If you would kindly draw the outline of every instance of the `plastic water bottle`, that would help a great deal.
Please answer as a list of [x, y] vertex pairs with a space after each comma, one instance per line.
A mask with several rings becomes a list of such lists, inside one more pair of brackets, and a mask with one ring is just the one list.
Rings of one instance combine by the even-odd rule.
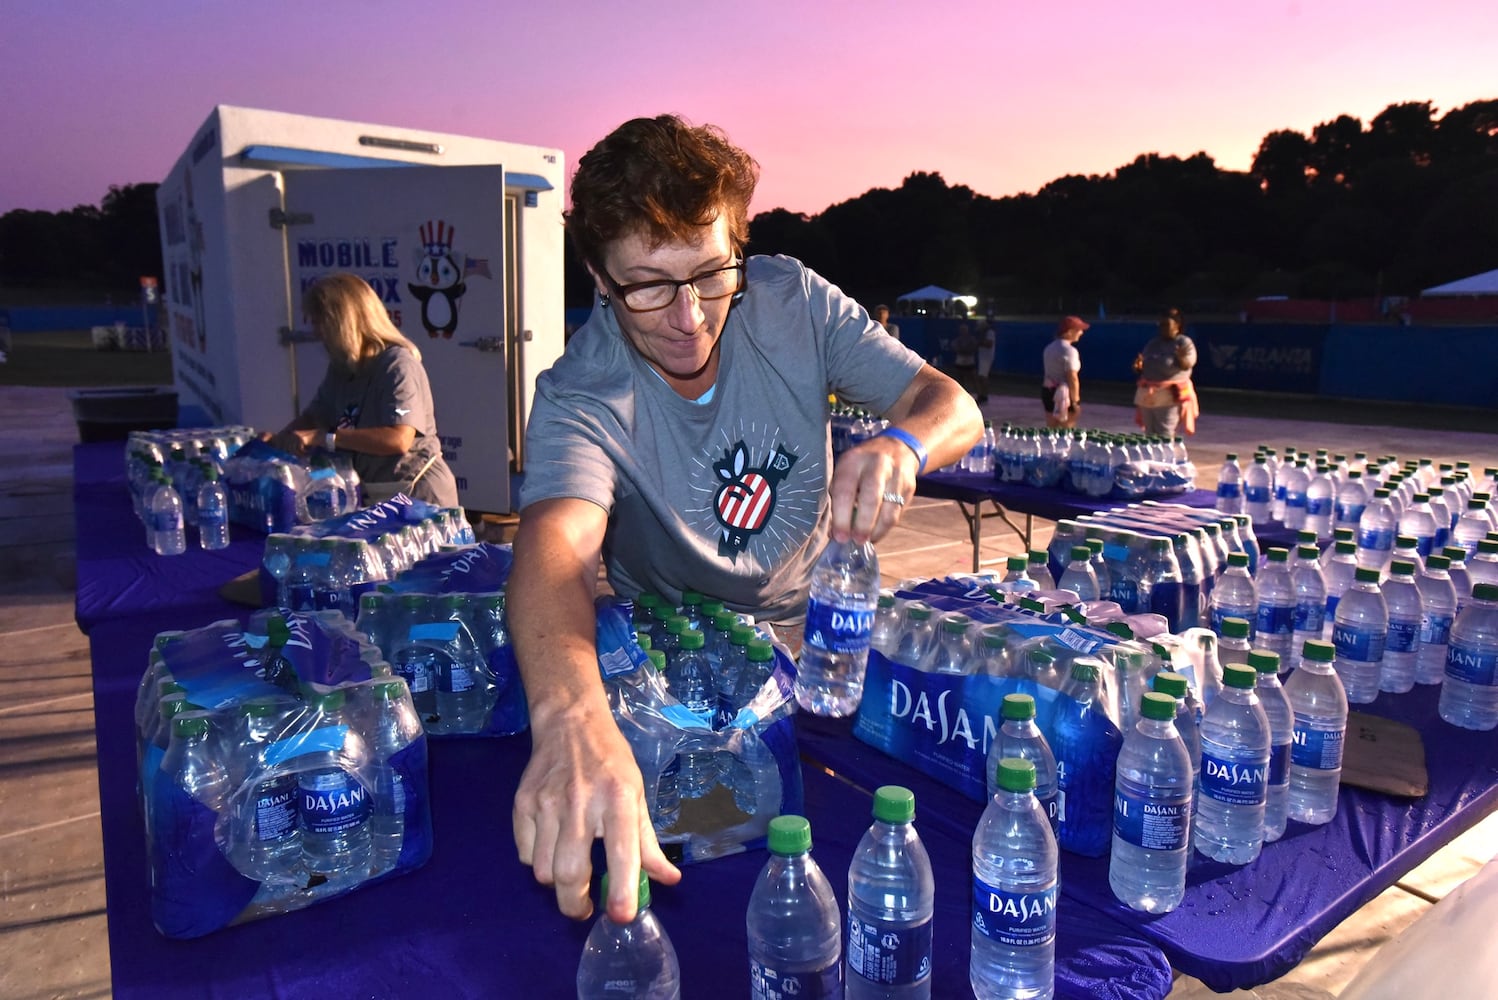
[[1325, 824], [1335, 817], [1349, 704], [1342, 683], [1334, 668], [1335, 649], [1331, 643], [1311, 639], [1303, 645], [1301, 663], [1285, 684], [1285, 692], [1292, 708], [1294, 731], [1291, 753], [1288, 810], [1290, 818], [1309, 824]]
[[1416, 580], [1421, 602], [1421, 624], [1417, 642], [1416, 663], [1416, 682], [1422, 684], [1438, 684], [1443, 682], [1450, 630], [1456, 614], [1456, 592], [1448, 572], [1450, 559], [1443, 555], [1432, 555], [1427, 561], [1426, 567]]
[[874, 624], [870, 639], [871, 648], [876, 649], [888, 658], [894, 659], [904, 627], [904, 609], [893, 593], [881, 593], [877, 601]]
[[1271, 470], [1267, 463], [1267, 456], [1261, 454], [1255, 457], [1254, 462], [1244, 473], [1243, 491], [1244, 495], [1244, 511], [1256, 525], [1265, 525], [1270, 523], [1273, 494], [1273, 479]]
[[1345, 481], [1341, 486], [1335, 499], [1333, 528], [1347, 528], [1356, 532], [1360, 525], [1362, 515], [1367, 507], [1369, 495], [1361, 471], [1354, 469], [1349, 472]]
[[1202, 742], [1201, 791], [1196, 814], [1193, 840], [1198, 851], [1215, 860], [1234, 865], [1244, 865], [1256, 860], [1262, 848], [1271, 740], [1270, 722], [1255, 692], [1257, 677], [1255, 669], [1242, 664], [1224, 665], [1224, 686], [1204, 715], [1201, 728]]
[[1005, 585], [1005, 589], [1014, 592], [1037, 589], [1039, 585], [1029, 574], [1029, 562], [1027, 556], [1023, 555], [1006, 557], [1006, 570], [1000, 582]]
[[989, 799], [998, 794], [997, 774], [998, 762], [1006, 758], [1028, 759], [1035, 768], [1036, 783], [1034, 793], [1046, 816], [1054, 834], [1059, 835], [1060, 812], [1058, 798], [1057, 765], [1055, 757], [1044, 735], [1035, 722], [1036, 708], [1034, 697], [1028, 694], [1005, 694], [1001, 704], [999, 729], [991, 741], [985, 768], [985, 784]]
[[1242, 489], [1242, 471], [1238, 463], [1238, 453], [1228, 453], [1218, 475], [1216, 490], [1216, 509], [1225, 513], [1241, 513], [1244, 509], [1244, 499]]
[[1289, 768], [1294, 734], [1293, 711], [1278, 676], [1282, 661], [1276, 653], [1263, 650], [1252, 650], [1247, 663], [1257, 671], [1256, 691], [1270, 724], [1271, 748], [1266, 794], [1264, 840], [1270, 843], [1284, 835], [1287, 825]]
[[977, 825], [972, 844], [973, 908], [969, 982], [978, 1000], [1047, 1000], [1054, 995], [1054, 964], [1058, 852], [1055, 837], [1033, 793], [1036, 772], [1029, 760], [1004, 758], [997, 765], [998, 794], [991, 799]]
[[1412, 689], [1416, 680], [1418, 642], [1423, 616], [1421, 599], [1414, 573], [1415, 564], [1402, 560], [1393, 560], [1390, 575], [1380, 586], [1388, 614], [1388, 628], [1380, 675], [1379, 690], [1394, 693], [1406, 693]]
[[1299, 662], [1299, 651], [1307, 639], [1321, 639], [1325, 629], [1327, 590], [1321, 567], [1318, 560], [1319, 554], [1315, 545], [1302, 545], [1297, 548], [1297, 558], [1291, 569], [1291, 579], [1295, 596], [1295, 606], [1292, 641], [1288, 657], [1281, 655], [1282, 666], [1295, 667]]
[[1190, 758], [1193, 792], [1191, 801], [1192, 815], [1187, 825], [1188, 835], [1193, 823], [1198, 794], [1201, 758], [1200, 727], [1201, 708], [1191, 690], [1188, 678], [1184, 675], [1170, 670], [1161, 670], [1152, 680], [1153, 690], [1169, 695], [1176, 703], [1175, 726]]
[[183, 507], [181, 496], [164, 473], [157, 476], [157, 486], [149, 495], [148, 502], [149, 530], [153, 549], [157, 554], [167, 556], [182, 554], [186, 548]]
[[1305, 526], [1307, 510], [1307, 489], [1310, 479], [1303, 459], [1292, 465], [1287, 466], [1285, 473], [1285, 494], [1283, 523], [1286, 528], [1298, 530]]
[[467, 620], [470, 596], [462, 594], [448, 594], [441, 599], [439, 619], [433, 626], [441, 630], [442, 650], [434, 657], [435, 703], [442, 733], [474, 733], [483, 729], [490, 703], [488, 666], [479, 651]]
[[[683, 707], [707, 727], [711, 727], [717, 707], [717, 692], [715, 678], [703, 652], [705, 638], [697, 629], [687, 629], [681, 633], [679, 652], [668, 665], [668, 678], [672, 694]], [[679, 787], [681, 798], [694, 799], [706, 796], [717, 782], [718, 774], [714, 752], [706, 749], [680, 753]]]
[[830, 540], [812, 573], [803, 644], [794, 689], [797, 704], [804, 710], [820, 716], [843, 717], [856, 710], [861, 698], [880, 580], [877, 556], [871, 544]]
[[1378, 585], [1379, 570], [1360, 566], [1355, 573], [1354, 581], [1338, 603], [1334, 620], [1332, 641], [1336, 649], [1335, 667], [1350, 703], [1366, 705], [1377, 698], [1388, 629], [1388, 610]]
[[767, 839], [771, 857], [758, 878], [749, 903], [746, 919], [752, 1000], [777, 1000], [782, 997], [841, 997], [844, 987], [839, 906], [831, 887], [810, 853], [812, 844], [810, 824], [803, 816], [781, 815], [769, 821]]
[[[170, 716], [170, 736], [158, 773], [198, 803], [220, 815], [227, 805], [230, 777], [224, 762], [220, 743], [213, 731], [208, 713], [196, 710], [178, 712], [174, 717]], [[171, 802], [167, 797], [156, 797], [152, 800], [154, 817], [148, 827], [158, 837], [183, 836], [181, 832], [186, 824], [155, 813], [155, 808]], [[159, 848], [153, 846], [153, 853], [163, 849], [169, 855], [174, 853], [174, 846], [169, 840]]]
[[1417, 551], [1422, 560], [1431, 553], [1437, 531], [1437, 523], [1426, 493], [1421, 492], [1414, 495], [1413, 501], [1400, 517], [1398, 528], [1399, 535], [1407, 535], [1415, 538]]
[[1070, 553], [1070, 560], [1058, 581], [1058, 588], [1076, 593], [1081, 601], [1099, 600], [1100, 594], [1098, 575], [1091, 564], [1092, 549], [1086, 545], [1074, 545]]
[[933, 966], [932, 935], [935, 888], [929, 857], [913, 824], [916, 806], [912, 791], [889, 784], [874, 791], [873, 824], [860, 841], [848, 873], [848, 900], [846, 994], [847, 1000], [901, 1000], [930, 997]]
[[346, 484], [331, 464], [310, 469], [308, 481], [298, 497], [298, 514], [310, 521], [321, 521], [341, 515], [344, 511], [347, 494]]
[[1049, 569], [1048, 554], [1045, 550], [1031, 550], [1028, 556], [1028, 574], [1036, 583], [1038, 589], [1056, 589], [1056, 582]]
[[1318, 540], [1324, 542], [1331, 537], [1336, 488], [1326, 466], [1318, 466], [1308, 483], [1306, 494], [1306, 517], [1304, 523], [1304, 528], [1315, 532]]
[[1288, 659], [1292, 646], [1298, 596], [1288, 567], [1288, 551], [1282, 548], [1271, 548], [1268, 553], [1268, 559], [1255, 580], [1257, 602], [1253, 633], [1255, 645], [1274, 652], [1282, 658]]
[[1462, 546], [1469, 558], [1476, 554], [1478, 544], [1492, 530], [1491, 521], [1487, 518], [1485, 502], [1477, 499], [1467, 501], [1466, 508], [1461, 514], [1451, 532], [1452, 544]]
[[924, 660], [938, 639], [937, 624], [933, 608], [924, 601], [912, 600], [905, 604], [905, 628], [900, 638], [894, 659], [904, 665], [915, 667]]
[[369, 821], [373, 870], [376, 874], [393, 869], [398, 863], [403, 843], [407, 814], [414, 811], [424, 815], [427, 808], [424, 800], [412, 801], [406, 775], [426, 773], [425, 737], [421, 722], [412, 705], [405, 684], [397, 680], [374, 685], [372, 718], [369, 730], [370, 767], [374, 777], [374, 802]]
[[1357, 539], [1357, 563], [1381, 569], [1387, 563], [1392, 553], [1395, 537], [1398, 532], [1400, 517], [1390, 499], [1390, 491], [1385, 488], [1375, 489], [1373, 499], [1368, 503], [1359, 519]]
[[330, 748], [298, 759], [306, 769], [298, 773], [298, 813], [304, 860], [311, 871], [327, 876], [332, 881], [362, 880], [369, 875], [371, 794], [345, 765], [361, 765], [369, 760], [363, 737], [348, 725], [345, 690], [337, 689], [309, 698], [311, 710], [309, 745], [325, 745]]
[[1127, 735], [1117, 761], [1112, 842], [1109, 866], [1109, 882], [1115, 897], [1133, 909], [1149, 913], [1164, 913], [1173, 910], [1184, 897], [1192, 803], [1192, 771], [1189, 754], [1175, 726], [1177, 704], [1169, 694], [1151, 691], [1141, 698], [1141, 718]]
[[[618, 924], [602, 911], [589, 933], [577, 971], [577, 1000], [679, 1000], [681, 995], [679, 962], [671, 941], [650, 906], [651, 898], [648, 876], [640, 871], [636, 917], [627, 924]], [[606, 871], [601, 880], [600, 900], [607, 899], [609, 875]]]
[[1098, 582], [1098, 598], [1111, 592], [1112, 580], [1104, 553], [1105, 543], [1101, 537], [1092, 537], [1091, 532], [1098, 529], [1089, 529], [1089, 536], [1085, 542], [1090, 552], [1089, 562], [1093, 569]]
[[972, 621], [967, 615], [951, 611], [941, 617], [937, 641], [923, 662], [917, 665], [923, 672], [941, 674], [965, 675], [973, 672], [972, 649], [969, 634]]
[[298, 822], [298, 788], [295, 774], [286, 770], [272, 771], [265, 755], [270, 745], [278, 737], [286, 716], [287, 704], [273, 698], [247, 700], [242, 707], [244, 734], [241, 752], [245, 757], [249, 776], [259, 778], [245, 807], [246, 821], [237, 839], [244, 843], [247, 854], [247, 873], [261, 882], [277, 874], [288, 873], [301, 854], [301, 840]]
[[1139, 577], [1138, 602], [1140, 611], [1160, 615], [1166, 618], [1170, 632], [1181, 632], [1188, 616], [1187, 605], [1187, 592], [1182, 570], [1173, 551], [1171, 538], [1149, 538], [1148, 549]]
[[1350, 543], [1340, 542], [1333, 546], [1331, 559], [1323, 567], [1323, 576], [1326, 592], [1325, 630], [1324, 637], [1330, 639], [1337, 607], [1342, 597], [1353, 582], [1359, 563], [1358, 549]]
[[[1229, 617], [1223, 620], [1222, 631], [1217, 644], [1217, 652], [1221, 668], [1231, 664], [1247, 665], [1252, 645], [1251, 639], [1252, 631], [1250, 623], [1242, 619]], [[1213, 700], [1209, 696], [1208, 705]]]
[[[675, 825], [680, 815], [681, 801], [679, 781], [680, 767], [680, 753], [672, 753], [670, 759], [664, 762], [657, 777], [655, 794], [650, 803], [650, 812], [655, 830], [665, 830]], [[651, 649], [646, 652], [651, 666], [663, 680], [666, 670], [666, 661], [664, 652], [658, 649]]]
[[[1478, 583], [1498, 583], [1498, 539], [1486, 538], [1478, 544], [1476, 554], [1469, 559], [1466, 566], [1468, 576], [1474, 594]], [[1459, 604], [1462, 600], [1463, 595], [1459, 590], [1458, 595]]]
[[1256, 585], [1248, 570], [1248, 556], [1244, 553], [1233, 553], [1228, 556], [1228, 567], [1217, 580], [1211, 594], [1209, 622], [1212, 630], [1221, 635], [1223, 619], [1234, 616], [1253, 623], [1257, 616], [1258, 604]]
[[404, 594], [399, 599], [399, 608], [390, 632], [391, 648], [387, 650], [390, 656], [392, 669], [407, 683], [418, 717], [425, 719], [434, 717], [437, 711], [435, 686], [437, 651], [424, 637], [429, 634], [430, 616], [426, 610], [426, 598], [416, 594]]
[[1483, 582], [1475, 585], [1471, 599], [1458, 615], [1451, 629], [1444, 681], [1439, 702], [1439, 715], [1447, 722], [1465, 729], [1490, 730], [1498, 726], [1498, 584]]
[[196, 499], [200, 546], [208, 550], [219, 550], [227, 547], [230, 541], [228, 522], [228, 503], [226, 490], [216, 472], [210, 471], [198, 488]]

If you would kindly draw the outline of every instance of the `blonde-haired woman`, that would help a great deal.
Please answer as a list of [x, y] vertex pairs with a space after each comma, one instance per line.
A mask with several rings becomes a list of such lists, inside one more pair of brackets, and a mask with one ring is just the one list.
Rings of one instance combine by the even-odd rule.
[[410, 496], [443, 506], [458, 505], [456, 482], [441, 453], [430, 386], [418, 348], [391, 323], [380, 299], [366, 282], [350, 273], [329, 274], [309, 287], [303, 298], [303, 312], [327, 351], [330, 366], [311, 403], [272, 440], [279, 446], [300, 455], [316, 445], [349, 453], [355, 469], [365, 484], [397, 484]]

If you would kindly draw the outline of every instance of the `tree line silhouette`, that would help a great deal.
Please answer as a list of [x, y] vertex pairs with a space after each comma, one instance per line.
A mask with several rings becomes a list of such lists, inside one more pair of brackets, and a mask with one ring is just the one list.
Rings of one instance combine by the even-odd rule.
[[[1413, 295], [1423, 287], [1498, 267], [1498, 99], [1487, 99], [1438, 114], [1429, 101], [1392, 104], [1367, 123], [1344, 114], [1305, 133], [1283, 129], [1264, 136], [1249, 172], [1223, 170], [1204, 152], [1185, 158], [1148, 153], [1106, 175], [1064, 175], [1032, 194], [993, 198], [945, 181], [938, 172], [914, 172], [896, 189], [875, 188], [812, 216], [773, 209], [751, 219], [751, 252], [794, 255], [865, 303], [887, 302], [928, 283], [979, 296], [979, 310], [1000, 314], [1152, 311], [1168, 301], [1196, 313], [1236, 311], [1245, 300], [1270, 295], [1333, 299]], [[0, 281], [12, 289], [134, 294], [140, 274], [162, 275], [153, 182], [111, 187], [98, 207], [83, 205], [62, 213], [17, 209], [0, 216]], [[567, 304], [587, 306], [592, 283], [569, 247], [565, 267]]]

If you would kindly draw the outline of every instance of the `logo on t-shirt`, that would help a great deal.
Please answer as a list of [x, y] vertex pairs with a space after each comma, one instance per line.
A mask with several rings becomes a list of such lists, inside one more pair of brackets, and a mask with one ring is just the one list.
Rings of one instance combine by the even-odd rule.
[[772, 446], [761, 464], [750, 468], [751, 451], [741, 438], [723, 453], [723, 458], [713, 463], [713, 469], [722, 483], [714, 494], [713, 509], [720, 531], [719, 554], [731, 558], [744, 551], [752, 539], [770, 523], [776, 504], [776, 490], [799, 458], [779, 445]]
[[356, 427], [360, 412], [360, 405], [356, 403], [352, 403], [345, 407], [335, 426], [336, 429], [352, 428]]

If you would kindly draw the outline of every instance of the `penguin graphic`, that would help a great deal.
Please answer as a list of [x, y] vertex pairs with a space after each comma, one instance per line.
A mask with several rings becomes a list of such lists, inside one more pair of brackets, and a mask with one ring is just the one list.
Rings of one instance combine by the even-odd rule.
[[463, 256], [452, 252], [454, 229], [442, 220], [431, 220], [420, 227], [421, 247], [417, 252], [417, 282], [407, 284], [411, 294], [421, 302], [421, 322], [431, 338], [439, 336], [450, 339], [458, 323], [458, 304], [466, 290]]

